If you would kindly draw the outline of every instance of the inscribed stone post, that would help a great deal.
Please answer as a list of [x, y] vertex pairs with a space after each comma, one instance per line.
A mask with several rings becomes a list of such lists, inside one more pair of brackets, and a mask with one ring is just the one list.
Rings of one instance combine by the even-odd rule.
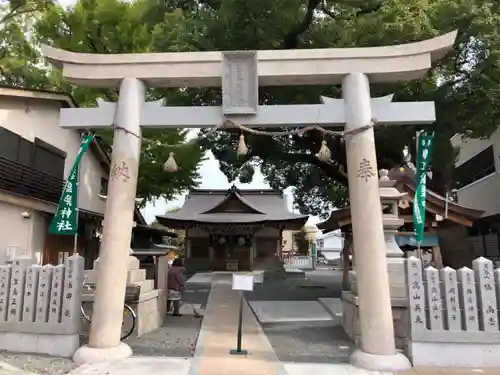
[[409, 308], [411, 332], [412, 337], [415, 338], [421, 333], [427, 331], [427, 322], [426, 309], [424, 285], [423, 281], [422, 266], [421, 260], [415, 257], [409, 257], [406, 261], [406, 274], [408, 293]]
[[459, 284], [459, 291], [463, 312], [464, 327], [466, 331], [479, 331], [477, 305], [477, 299], [474, 275], [474, 271], [466, 267], [462, 267], [457, 271]]
[[50, 297], [50, 287], [52, 282], [52, 278], [54, 267], [55, 266], [49, 265], [42, 266], [39, 275], [38, 292], [36, 308], [36, 312], [35, 321], [38, 322], [43, 323], [48, 321], [48, 312]]
[[63, 289], [64, 277], [66, 266], [62, 264], [60, 264], [54, 268], [54, 269], [51, 287], [50, 304], [49, 313], [49, 317], [48, 322], [57, 324], [61, 322], [61, 313], [62, 307]]
[[25, 289], [24, 294], [23, 315], [22, 322], [35, 322], [36, 305], [37, 287], [38, 289], [39, 274], [41, 267], [38, 265], [31, 265], [28, 269], [26, 275]]
[[446, 267], [440, 270], [440, 276], [442, 283], [442, 292], [444, 297], [445, 307], [445, 314], [446, 318], [445, 323], [446, 327], [445, 328], [451, 331], [462, 331], [462, 318], [460, 310], [459, 299], [457, 275], [455, 270], [449, 267]]
[[478, 297], [479, 321], [480, 329], [486, 332], [498, 332], [499, 328], [498, 320], [497, 303], [496, 293], [494, 287], [493, 262], [483, 257], [479, 257], [473, 261], [473, 266], [476, 282], [476, 289]]
[[25, 281], [28, 267], [35, 263], [34, 259], [26, 256], [21, 256], [14, 259], [12, 267], [11, 282], [9, 294], [9, 301], [8, 322], [17, 322], [21, 321], [23, 310], [23, 304]]
[[64, 291], [62, 303], [62, 315], [61, 319], [62, 323], [69, 327], [71, 332], [79, 332], [80, 328], [80, 321], [79, 314], [81, 303], [81, 287], [83, 283], [84, 275], [84, 258], [77, 254], [75, 254], [67, 258], [64, 282]]
[[4, 322], [7, 320], [8, 304], [9, 291], [10, 287], [11, 276], [12, 266], [10, 265], [0, 265], [0, 322]]
[[497, 310], [499, 310], [500, 304], [500, 268], [498, 268], [494, 270], [494, 281], [495, 291], [497, 299]]
[[441, 289], [440, 281], [439, 276], [439, 271], [432, 267], [427, 267], [425, 271], [426, 279], [426, 292], [429, 309], [429, 328], [432, 330], [442, 330], [443, 328], [442, 308]]

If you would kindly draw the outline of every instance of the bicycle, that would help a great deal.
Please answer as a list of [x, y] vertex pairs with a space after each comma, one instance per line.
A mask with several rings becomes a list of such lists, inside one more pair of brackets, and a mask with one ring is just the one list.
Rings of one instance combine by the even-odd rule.
[[[125, 303], [123, 312], [122, 327], [121, 340], [124, 340], [130, 336], [133, 332], [135, 328], [136, 324], [137, 317], [135, 312], [130, 306]], [[89, 323], [91, 323], [92, 317], [92, 311], [88, 312], [88, 307], [91, 306], [93, 307], [93, 303], [88, 305], [84, 307], [84, 302], [82, 301], [80, 309], [82, 317]], [[82, 287], [88, 291], [93, 294], [95, 289], [88, 283], [86, 277], [83, 282]]]

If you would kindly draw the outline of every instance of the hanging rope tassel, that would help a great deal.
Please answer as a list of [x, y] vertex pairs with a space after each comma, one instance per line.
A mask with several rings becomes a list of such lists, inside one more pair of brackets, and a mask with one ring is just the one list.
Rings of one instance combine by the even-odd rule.
[[177, 172], [178, 170], [178, 166], [175, 160], [173, 151], [172, 153], [171, 151], [167, 160], [164, 165], [164, 171], [169, 172]]
[[239, 144], [236, 153], [237, 153], [237, 157], [239, 157], [247, 155], [248, 151], [248, 148], [245, 142], [244, 134], [241, 134], [239, 138]]
[[327, 162], [330, 160], [331, 156], [331, 152], [329, 149], [325, 140], [323, 140], [320, 149], [316, 155], [315, 154], [316, 158], [323, 162]]

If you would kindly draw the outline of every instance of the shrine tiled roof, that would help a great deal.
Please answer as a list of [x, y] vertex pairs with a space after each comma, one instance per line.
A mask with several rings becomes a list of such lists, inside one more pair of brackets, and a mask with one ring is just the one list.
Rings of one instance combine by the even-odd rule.
[[[299, 215], [289, 211], [285, 197], [281, 194], [272, 190], [240, 190], [234, 187], [228, 190], [194, 190], [189, 193], [183, 206], [177, 211], [157, 216], [158, 223], [172, 228], [188, 223], [213, 224], [222, 224], [226, 223], [237, 224], [247, 224], [287, 222], [295, 222], [295, 226], [302, 227], [308, 219], [308, 215]], [[239, 210], [224, 210], [223, 205], [233, 199], [239, 206]]]
[[[448, 214], [444, 219], [461, 225], [472, 226], [473, 222], [483, 215], [483, 211], [460, 205], [450, 200], [446, 203], [446, 198], [428, 189], [427, 188], [426, 203], [426, 209], [430, 214], [444, 216], [446, 210]], [[410, 201], [413, 201], [417, 185], [414, 180], [415, 174], [410, 168], [395, 168], [389, 171], [389, 179], [396, 181], [396, 186], [399, 191], [407, 193]], [[346, 207], [332, 211], [328, 219], [318, 224], [318, 228], [329, 232], [351, 224], [350, 220], [351, 216], [350, 207]]]

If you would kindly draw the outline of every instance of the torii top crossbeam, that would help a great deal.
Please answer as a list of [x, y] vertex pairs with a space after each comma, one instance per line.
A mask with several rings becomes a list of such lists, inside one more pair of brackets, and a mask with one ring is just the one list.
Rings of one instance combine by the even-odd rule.
[[[257, 52], [258, 72], [258, 85], [265, 86], [309, 85], [322, 84], [338, 84], [347, 73], [362, 72], [370, 77], [370, 82], [391, 82], [421, 78], [430, 67], [432, 62], [442, 57], [451, 49], [456, 37], [456, 31], [432, 39], [414, 43], [392, 46], [356, 48], [308, 49], [288, 50], [263, 50]], [[222, 66], [221, 62], [223, 54], [219, 52], [196, 52], [113, 54], [109, 55], [99, 54], [74, 53], [43, 45], [42, 52], [52, 64], [63, 69], [63, 76], [68, 80], [80, 86], [98, 87], [119, 87], [122, 78], [132, 76], [153, 87], [221, 87]]]

